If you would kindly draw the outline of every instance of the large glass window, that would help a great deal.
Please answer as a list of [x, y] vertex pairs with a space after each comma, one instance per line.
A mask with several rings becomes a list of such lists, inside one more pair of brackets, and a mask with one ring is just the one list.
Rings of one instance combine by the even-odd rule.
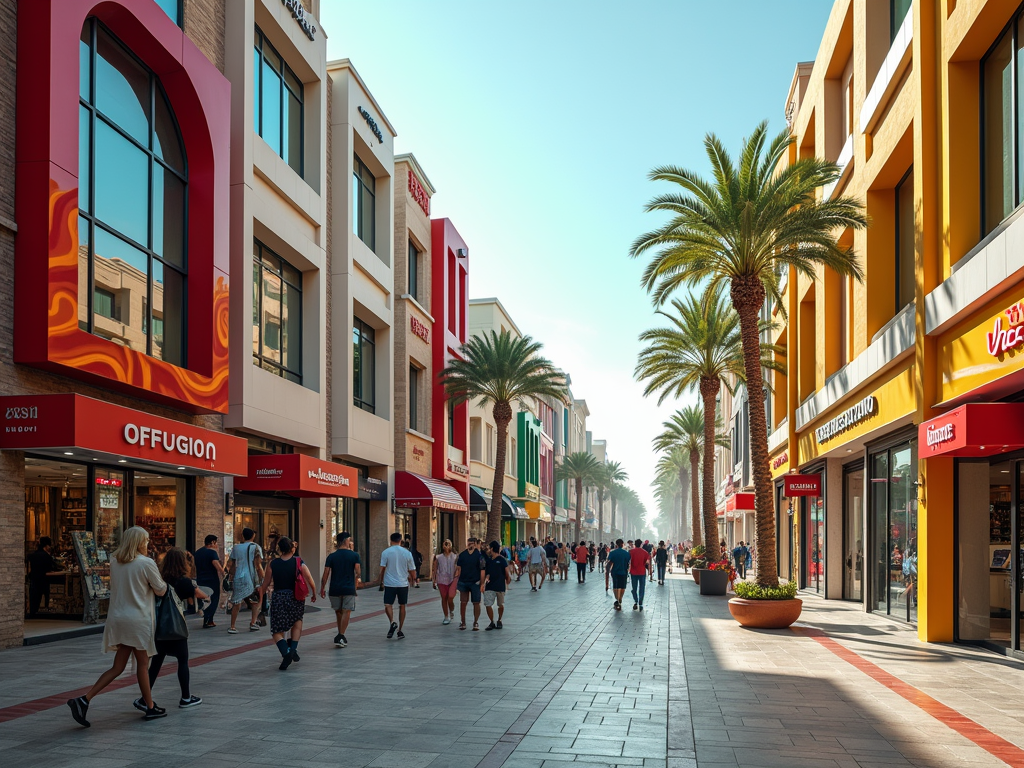
[[895, 189], [896, 213], [896, 247], [895, 308], [897, 313], [915, 300], [916, 269], [915, 264], [915, 207], [913, 170], [910, 169]]
[[354, 161], [353, 186], [353, 233], [369, 247], [371, 251], [375, 251], [375, 178], [369, 169], [356, 155]]
[[873, 597], [868, 607], [912, 622], [916, 622], [918, 597], [916, 592], [917, 570], [917, 448], [915, 439], [873, 455], [870, 460], [871, 531]]
[[302, 274], [282, 258], [258, 241], [254, 239], [253, 258], [253, 354], [254, 364], [293, 382], [302, 384]]
[[353, 323], [353, 390], [355, 406], [371, 413], [375, 413], [375, 333], [374, 329], [356, 317]]
[[415, 365], [410, 365], [409, 370], [409, 428], [417, 431], [420, 429], [418, 416], [419, 386], [419, 381], [420, 371]]
[[304, 91], [303, 84], [257, 26], [254, 37], [254, 129], [288, 165], [300, 175], [304, 176], [304, 109], [303, 105]]
[[824, 499], [820, 497], [804, 497], [802, 505], [804, 509], [806, 524], [806, 587], [821, 594], [825, 588], [825, 516]]
[[1020, 48], [1024, 43], [1022, 32], [1024, 16], [1019, 15], [993, 46], [982, 62], [982, 118], [983, 234], [990, 232], [1022, 202], [1022, 175], [1024, 131], [1020, 131], [1024, 109], [1020, 96], [1020, 79], [1024, 71]]
[[844, 548], [844, 566], [843, 597], [848, 600], [861, 601], [863, 596], [864, 556], [863, 542], [864, 510], [864, 472], [862, 464], [852, 468], [844, 468], [844, 495], [843, 508], [844, 530], [843, 538]]
[[184, 367], [186, 360], [187, 252], [185, 230], [185, 213], [187, 202], [187, 164], [178, 126], [159, 80], [97, 21], [90, 19], [84, 27], [80, 45], [79, 176], [79, 328], [152, 356]]
[[890, 41], [894, 40], [897, 32], [905, 19], [912, 5], [912, 0], [890, 0]]
[[411, 239], [408, 244], [408, 280], [407, 291], [415, 300], [419, 301], [418, 283], [419, 271], [419, 252]]

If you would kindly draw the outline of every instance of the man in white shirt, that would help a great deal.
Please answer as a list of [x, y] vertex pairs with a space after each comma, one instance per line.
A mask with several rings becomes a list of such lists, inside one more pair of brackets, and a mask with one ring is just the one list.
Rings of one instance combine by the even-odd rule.
[[[396, 532], [390, 536], [391, 546], [382, 552], [379, 579], [383, 587], [385, 610], [390, 626], [387, 636], [388, 640], [394, 637], [397, 629], [397, 639], [404, 639], [405, 635], [402, 630], [406, 616], [410, 582], [414, 582], [416, 578], [416, 566], [411, 551], [401, 546], [402, 535]], [[393, 606], [397, 597], [399, 605], [399, 623], [394, 623]]]
[[[535, 539], [531, 538], [531, 547], [527, 559], [528, 563], [529, 577], [531, 584], [531, 591], [538, 591], [542, 586], [546, 576], [547, 564], [547, 554], [543, 546]], [[539, 584], [536, 580], [539, 575]]]

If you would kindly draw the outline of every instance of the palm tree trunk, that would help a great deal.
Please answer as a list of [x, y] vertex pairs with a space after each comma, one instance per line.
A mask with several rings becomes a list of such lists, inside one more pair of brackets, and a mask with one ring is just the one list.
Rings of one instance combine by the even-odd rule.
[[599, 504], [598, 513], [598, 540], [603, 534], [603, 525], [604, 515], [603, 508], [604, 494], [605, 492], [603, 487], [598, 487], [598, 506]]
[[583, 480], [580, 476], [575, 479], [576, 499], [576, 516], [574, 541], [579, 541], [581, 536], [581, 523], [582, 513], [583, 491]]
[[749, 435], [755, 496], [755, 544], [757, 559], [757, 584], [766, 587], [778, 587], [778, 571], [776, 557], [775, 517], [774, 503], [767, 438], [767, 420], [764, 405], [764, 389], [761, 356], [759, 320], [760, 312], [765, 300], [765, 288], [758, 277], [734, 279], [731, 286], [731, 299], [739, 316], [749, 407]]
[[497, 444], [494, 475], [492, 486], [492, 494], [491, 507], [488, 514], [486, 541], [500, 541], [502, 498], [504, 487], [508, 434], [508, 426], [512, 418], [512, 412], [510, 404], [505, 402], [495, 402], [492, 412], [495, 421], [497, 436]]
[[691, 510], [691, 529], [692, 547], [703, 545], [703, 537], [701, 532], [700, 495], [700, 490], [698, 482], [700, 476], [699, 469], [699, 457], [696, 451], [690, 453], [690, 461], [691, 465], [690, 472]]
[[700, 383], [700, 393], [703, 399], [704, 413], [703, 488], [703, 512], [705, 545], [709, 560], [716, 562], [719, 558], [719, 541], [715, 500], [714, 475], [714, 467], [716, 436], [716, 399], [721, 387], [720, 378], [702, 377]]

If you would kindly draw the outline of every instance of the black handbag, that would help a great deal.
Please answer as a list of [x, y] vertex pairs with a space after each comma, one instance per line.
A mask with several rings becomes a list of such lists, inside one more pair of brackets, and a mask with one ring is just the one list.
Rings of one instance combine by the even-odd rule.
[[172, 587], [168, 585], [167, 592], [162, 596], [156, 597], [155, 608], [155, 641], [169, 641], [186, 640], [188, 636], [188, 630], [182, 610], [179, 606], [177, 597]]

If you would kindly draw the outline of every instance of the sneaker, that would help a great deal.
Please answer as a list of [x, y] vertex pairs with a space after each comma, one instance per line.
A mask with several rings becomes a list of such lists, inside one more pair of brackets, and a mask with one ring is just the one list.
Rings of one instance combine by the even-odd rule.
[[288, 669], [292, 662], [292, 654], [286, 654], [283, 658], [281, 663], [279, 669], [283, 671]]
[[497, 628], [495, 623], [491, 622], [486, 628], [485, 626], [485, 631], [489, 631], [493, 630]]
[[537, 590], [537, 588], [536, 587], [532, 587], [531, 590], [532, 592], [536, 592]]
[[232, 627], [226, 631], [230, 634], [238, 634], [238, 630], [236, 628]]
[[258, 617], [257, 624], [261, 627], [266, 627], [267, 623], [266, 613], [261, 612]]
[[501, 621], [499, 620], [496, 624], [496, 629], [500, 630], [503, 629], [503, 625]]
[[147, 710], [144, 716], [144, 720], [148, 721], [166, 717], [168, 713], [163, 709], [155, 706]]
[[479, 627], [477, 622], [474, 622], [473, 624], [472, 631], [479, 631]]
[[389, 630], [387, 634], [387, 638], [390, 639], [394, 637], [395, 633], [398, 628], [398, 623], [392, 622], [390, 626]]
[[256, 624], [250, 624], [249, 626], [249, 630], [250, 632], [259, 631], [260, 627], [260, 625]]
[[[133, 701], [133, 706], [138, 710], [145, 713], [149, 710], [141, 696]], [[153, 710], [166, 711], [154, 703]]]
[[643, 611], [644, 609], [643, 604], [639, 605], [639, 611]]
[[342, 636], [340, 633], [335, 635], [333, 642], [335, 646], [340, 647], [344, 647], [344, 644], [342, 642]]
[[613, 609], [614, 609], [618, 610], [620, 607], [620, 605], [618, 601], [614, 601], [613, 605]]
[[447, 625], [451, 623], [451, 618], [447, 616], [446, 616], [442, 622], [443, 625]]
[[396, 637], [396, 639], [400, 640], [405, 638], [405, 635], [403, 631], [398, 631]]
[[187, 699], [180, 699], [179, 704], [179, 708], [187, 708], [199, 705], [203, 702], [202, 698], [192, 695]]
[[341, 647], [346, 647], [347, 645], [347, 638], [342, 634], [341, 636], [340, 634], [341, 643]]
[[66, 702], [70, 709], [74, 720], [85, 728], [91, 727], [91, 723], [86, 718], [89, 704], [83, 695], [79, 697], [70, 699]]
[[202, 626], [203, 629], [210, 628], [214, 628], [217, 626], [214, 622], [210, 622], [208, 623], [204, 623]]
[[293, 662], [297, 662], [300, 661], [300, 658], [297, 652], [298, 651], [292, 650], [290, 654], [291, 657]]
[[639, 605], [638, 603], [634, 603], [633, 608], [634, 612], [635, 611], [639, 609]]

